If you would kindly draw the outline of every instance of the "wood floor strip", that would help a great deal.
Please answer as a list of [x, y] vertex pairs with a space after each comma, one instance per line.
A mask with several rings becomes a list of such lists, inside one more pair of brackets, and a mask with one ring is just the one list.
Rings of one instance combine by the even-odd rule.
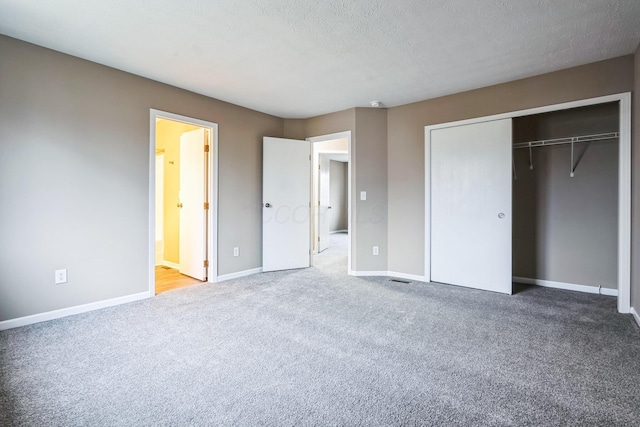
[[204, 283], [201, 281], [179, 273], [179, 270], [168, 268], [161, 266], [156, 266], [155, 270], [156, 278], [156, 295], [164, 292], [197, 284]]

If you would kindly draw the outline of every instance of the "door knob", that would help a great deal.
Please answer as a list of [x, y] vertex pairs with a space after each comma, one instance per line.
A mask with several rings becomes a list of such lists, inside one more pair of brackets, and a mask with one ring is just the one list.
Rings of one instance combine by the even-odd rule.
[[328, 206], [328, 209], [332, 209], [332, 207], [330, 206]]
[[499, 219], [503, 219], [505, 218], [505, 214], [503, 213], [499, 213], [498, 216]]
[[271, 207], [270, 203], [265, 203], [265, 205], [263, 205], [267, 208], [270, 208]]
[[182, 203], [178, 203], [177, 206], [178, 208], [182, 208], [183, 206], [183, 204]]

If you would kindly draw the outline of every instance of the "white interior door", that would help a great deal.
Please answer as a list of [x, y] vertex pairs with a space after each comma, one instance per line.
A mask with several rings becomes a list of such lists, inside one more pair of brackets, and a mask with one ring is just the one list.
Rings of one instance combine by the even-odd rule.
[[263, 144], [263, 271], [270, 271], [310, 267], [310, 192], [311, 188], [310, 143], [306, 141], [264, 137]]
[[319, 155], [319, 164], [318, 195], [319, 200], [318, 207], [318, 253], [326, 250], [329, 246], [330, 213], [329, 209], [332, 209], [330, 199], [330, 159], [325, 155]]
[[489, 122], [431, 130], [431, 277], [432, 281], [510, 294], [512, 290], [512, 240], [512, 164], [512, 131], [511, 118]]
[[179, 255], [180, 273], [193, 277], [200, 280], [205, 280], [207, 276], [207, 270], [205, 266], [206, 254], [206, 212], [205, 205], [207, 201], [206, 188], [207, 160], [204, 146], [208, 144], [205, 128], [182, 133], [180, 140], [180, 192], [179, 196], [180, 220]]

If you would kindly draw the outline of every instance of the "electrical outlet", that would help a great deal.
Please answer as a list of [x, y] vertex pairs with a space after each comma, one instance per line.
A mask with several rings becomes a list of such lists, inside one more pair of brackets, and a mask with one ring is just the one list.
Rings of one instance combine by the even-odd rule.
[[239, 255], [239, 247], [234, 247], [233, 252], [234, 257], [238, 257]]
[[373, 246], [373, 255], [377, 256], [378, 254], [379, 256], [379, 247], [377, 246]]
[[65, 269], [61, 269], [59, 270], [55, 270], [55, 284], [62, 284], [67, 282], [67, 270]]

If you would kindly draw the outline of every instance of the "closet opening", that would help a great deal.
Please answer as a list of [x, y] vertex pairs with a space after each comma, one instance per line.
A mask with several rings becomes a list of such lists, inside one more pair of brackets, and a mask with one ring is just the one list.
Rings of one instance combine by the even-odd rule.
[[[512, 282], [534, 284], [617, 296], [618, 313], [630, 313], [631, 231], [631, 93], [620, 93], [457, 121], [425, 126], [425, 281], [439, 281], [434, 269], [445, 267], [454, 272], [459, 256], [443, 255], [437, 242], [456, 242], [455, 237], [473, 238], [476, 228], [483, 230], [482, 238], [472, 240], [473, 246], [461, 246], [490, 261], [493, 267], [487, 273], [485, 263], [465, 264], [465, 271], [473, 267], [486, 283], [499, 282], [497, 292], [513, 293]], [[454, 207], [438, 217], [438, 192], [452, 183], [463, 189], [480, 189], [486, 197], [496, 194], [509, 196], [496, 202], [483, 204], [472, 213]], [[499, 170], [497, 181], [464, 179], [469, 172], [459, 158], [472, 165], [485, 165], [483, 172]], [[458, 228], [444, 236], [435, 234], [442, 231], [442, 221], [456, 219], [450, 211], [471, 225], [472, 234], [458, 233]], [[465, 144], [478, 140], [481, 135], [486, 146], [481, 153], [470, 155]], [[475, 282], [467, 284], [451, 281], [441, 282], [485, 290]], [[455, 128], [467, 134], [464, 138], [454, 136]], [[445, 168], [438, 168], [444, 158], [451, 160]], [[476, 197], [475, 191], [466, 191], [465, 198]], [[535, 148], [533, 142], [546, 141]], [[455, 139], [441, 141], [445, 135]], [[558, 144], [545, 144], [550, 139]], [[509, 230], [506, 238], [503, 225]], [[601, 133], [614, 134], [605, 138]], [[497, 133], [491, 137], [491, 128]]]
[[619, 154], [620, 111], [618, 102], [604, 103], [513, 118], [513, 166], [512, 205], [513, 209], [512, 264], [514, 291], [518, 291], [517, 283], [618, 296]]

